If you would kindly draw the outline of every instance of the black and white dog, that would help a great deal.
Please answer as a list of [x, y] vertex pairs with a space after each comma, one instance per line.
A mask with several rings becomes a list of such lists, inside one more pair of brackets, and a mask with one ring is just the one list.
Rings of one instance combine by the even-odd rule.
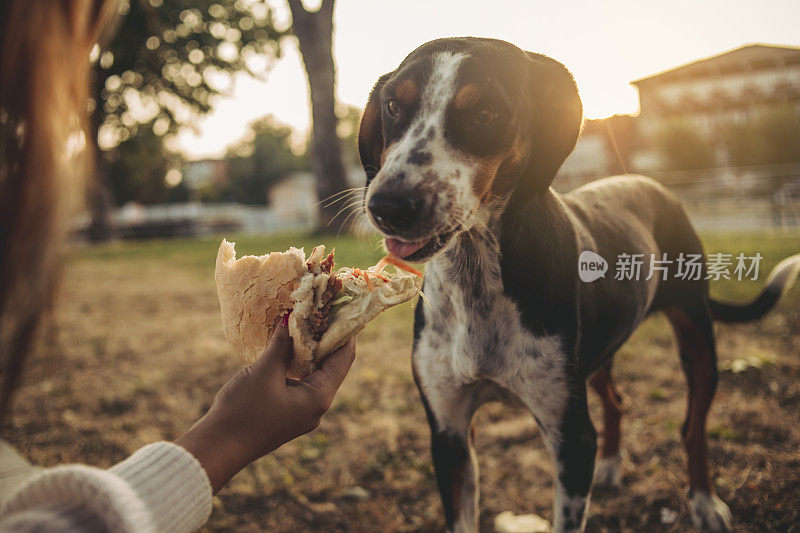
[[[576, 142], [582, 123], [582, 107], [572, 75], [557, 61], [498, 40], [472, 38], [435, 39], [412, 52], [395, 71], [381, 76], [371, 93], [361, 124], [358, 149], [368, 178], [364, 206], [372, 222], [386, 237], [386, 248], [399, 258], [426, 263], [424, 291], [431, 305], [416, 305], [413, 370], [431, 428], [433, 459], [449, 531], [476, 531], [478, 522], [478, 472], [472, 442], [471, 418], [479, 405], [500, 395], [519, 398], [532, 412], [556, 464], [555, 531], [582, 531], [593, 480], [616, 485], [620, 478], [619, 431], [620, 405], [610, 374], [612, 356], [648, 314], [658, 310], [667, 314], [678, 338], [681, 361], [689, 383], [688, 410], [682, 433], [688, 456], [692, 517], [698, 526], [716, 531], [732, 528], [730, 509], [715, 495], [707, 469], [705, 420], [718, 381], [712, 320], [749, 321], [766, 313], [798, 274], [800, 255], [783, 262], [773, 273], [763, 293], [752, 304], [736, 306], [710, 300], [706, 280], [618, 279], [611, 275], [586, 284], [578, 280], [578, 257], [588, 249], [608, 259], [622, 254], [703, 254], [701, 243], [676, 198], [654, 180], [631, 176], [603, 179], [562, 196], [550, 189], [551, 181]], [[596, 435], [587, 410], [586, 379], [602, 399], [605, 412], [604, 443], [595, 467]]]

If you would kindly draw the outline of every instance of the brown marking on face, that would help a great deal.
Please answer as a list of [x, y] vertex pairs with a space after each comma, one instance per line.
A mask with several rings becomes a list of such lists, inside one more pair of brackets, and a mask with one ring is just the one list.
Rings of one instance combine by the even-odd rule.
[[523, 153], [521, 143], [516, 139], [508, 151], [493, 157], [481, 160], [478, 166], [478, 170], [472, 184], [472, 190], [481, 203], [486, 203], [493, 197], [501, 196], [510, 190], [512, 183], [510, 177], [521, 162]]
[[518, 137], [508, 151], [504, 160], [497, 171], [491, 186], [491, 193], [497, 196], [502, 196], [509, 192], [515, 183], [514, 177], [518, 175], [525, 160], [526, 147], [523, 141]]
[[418, 95], [418, 88], [417, 83], [410, 79], [407, 79], [399, 83], [395, 91], [395, 95], [403, 104], [408, 105], [413, 103], [416, 99]]
[[491, 191], [491, 186], [496, 176], [498, 170], [503, 160], [502, 156], [495, 157], [481, 160], [478, 165], [478, 170], [473, 178], [472, 189], [475, 196], [483, 203], [488, 199], [487, 197]]
[[365, 108], [361, 121], [358, 136], [358, 141], [360, 146], [365, 146], [370, 152], [369, 156], [374, 161], [381, 159], [379, 152], [382, 148], [383, 142], [381, 132], [381, 127], [380, 106], [372, 103]]
[[390, 150], [394, 148], [396, 144], [396, 141], [390, 144], [384, 148], [380, 155], [380, 164], [382, 168], [385, 162], [385, 161], [389, 154]]
[[453, 104], [455, 108], [461, 110], [470, 108], [476, 105], [481, 95], [481, 91], [479, 87], [473, 84], [468, 84], [461, 88], [453, 99]]
[[361, 126], [360, 130], [362, 134], [369, 130], [374, 129], [378, 122], [380, 118], [379, 114], [380, 110], [379, 106], [375, 105], [368, 105], [365, 109], [361, 121]]

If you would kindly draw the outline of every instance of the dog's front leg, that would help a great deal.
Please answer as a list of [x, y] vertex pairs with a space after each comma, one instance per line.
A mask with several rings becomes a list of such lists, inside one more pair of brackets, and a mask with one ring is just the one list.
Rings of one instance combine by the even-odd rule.
[[586, 521], [593, 476], [595, 456], [597, 448], [596, 439], [597, 435], [588, 414], [585, 383], [580, 378], [544, 377], [540, 375], [520, 382], [513, 390], [532, 412], [553, 458], [556, 475], [556, 491], [554, 505], [554, 533], [583, 531]]
[[588, 414], [585, 386], [581, 386], [580, 397], [570, 397], [563, 417], [557, 430], [547, 437], [556, 467], [556, 493], [554, 505], [554, 532], [583, 531], [585, 526], [593, 476], [595, 456], [597, 448], [596, 441], [597, 435]]
[[471, 419], [479, 404], [478, 385], [457, 385], [450, 380], [446, 380], [430, 383], [430, 373], [421, 379], [415, 370], [415, 380], [424, 404], [431, 433], [431, 446], [435, 472], [445, 516], [447, 531], [454, 533], [472, 533], [478, 531], [478, 464], [473, 445], [474, 434], [471, 428]]

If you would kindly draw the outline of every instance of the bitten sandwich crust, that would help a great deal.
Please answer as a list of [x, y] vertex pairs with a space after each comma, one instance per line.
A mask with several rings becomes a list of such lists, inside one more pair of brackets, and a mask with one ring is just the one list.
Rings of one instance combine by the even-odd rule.
[[281, 319], [293, 306], [291, 295], [307, 271], [303, 249], [292, 248], [286, 252], [275, 252], [260, 256], [246, 256], [236, 259], [234, 244], [223, 239], [216, 258], [215, 278], [223, 323], [224, 334], [238, 356], [247, 363], [255, 361], [262, 353]]

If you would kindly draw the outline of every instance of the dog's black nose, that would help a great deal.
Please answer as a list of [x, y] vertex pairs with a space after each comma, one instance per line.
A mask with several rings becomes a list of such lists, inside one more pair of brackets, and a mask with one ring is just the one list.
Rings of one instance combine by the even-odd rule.
[[368, 204], [368, 208], [377, 226], [386, 233], [397, 234], [409, 229], [418, 221], [424, 203], [423, 199], [407, 193], [395, 192], [381, 192], [373, 195]]

